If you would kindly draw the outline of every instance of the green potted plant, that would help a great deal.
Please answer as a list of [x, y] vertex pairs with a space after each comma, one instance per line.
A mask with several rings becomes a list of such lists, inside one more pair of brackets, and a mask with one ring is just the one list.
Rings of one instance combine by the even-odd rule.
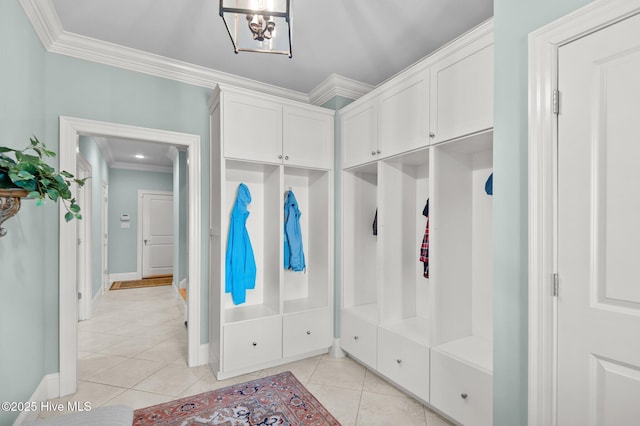
[[56, 157], [55, 153], [47, 149], [46, 145], [35, 136], [30, 139], [30, 145], [21, 150], [0, 146], [0, 191], [6, 197], [24, 197], [37, 199], [36, 204], [41, 206], [47, 197], [55, 202], [61, 199], [66, 209], [65, 220], [68, 222], [74, 219], [82, 219], [81, 210], [70, 190], [70, 186], [75, 183], [81, 188], [87, 179], [79, 179], [67, 171], [57, 171], [44, 161], [44, 157]]

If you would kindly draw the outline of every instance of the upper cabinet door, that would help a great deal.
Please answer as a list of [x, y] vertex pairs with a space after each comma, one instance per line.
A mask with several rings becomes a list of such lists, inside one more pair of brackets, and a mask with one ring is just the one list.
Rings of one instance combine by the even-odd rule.
[[258, 161], [268, 163], [282, 163], [282, 108], [281, 104], [255, 97], [237, 93], [224, 93], [223, 126], [224, 156], [230, 158]]
[[342, 157], [342, 168], [346, 168], [376, 160], [378, 158], [377, 117], [377, 97], [355, 107], [340, 115], [340, 138]]
[[284, 116], [283, 125], [283, 164], [288, 165], [294, 165], [313, 168], [331, 169], [333, 160], [333, 142], [334, 132], [333, 115], [301, 107], [284, 106], [283, 112]]
[[428, 145], [429, 142], [429, 70], [421, 70], [417, 74], [404, 78], [390, 86], [383, 89], [379, 96], [378, 130], [379, 134], [378, 144], [379, 158], [386, 157]]
[[471, 44], [435, 63], [431, 69], [431, 108], [430, 131], [432, 135], [432, 144], [493, 128], [493, 40], [491, 34]]

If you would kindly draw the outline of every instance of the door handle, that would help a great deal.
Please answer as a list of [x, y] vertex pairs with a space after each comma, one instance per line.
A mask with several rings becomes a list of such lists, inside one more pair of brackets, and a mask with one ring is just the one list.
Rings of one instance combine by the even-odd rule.
[[147, 239], [144, 239], [144, 244], [147, 245], [148, 241]]

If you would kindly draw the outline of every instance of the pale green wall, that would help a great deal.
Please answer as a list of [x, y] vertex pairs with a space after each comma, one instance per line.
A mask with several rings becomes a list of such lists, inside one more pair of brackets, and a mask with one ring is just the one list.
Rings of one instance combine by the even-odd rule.
[[[91, 178], [86, 184], [91, 186], [92, 200], [92, 215], [91, 246], [92, 278], [92, 291], [91, 298], [93, 299], [100, 289], [103, 277], [102, 270], [102, 257], [103, 253], [102, 236], [102, 203], [103, 189], [102, 185], [109, 182], [109, 168], [99, 148], [92, 137], [80, 135], [79, 148], [81, 153], [92, 167]], [[81, 207], [86, 213], [85, 206]]]
[[174, 235], [177, 242], [174, 246], [174, 283], [178, 288], [181, 281], [187, 277], [188, 273], [188, 228], [188, 183], [187, 178], [188, 174], [187, 155], [187, 151], [179, 151], [173, 166], [174, 215]]
[[[45, 263], [45, 241], [57, 241], [57, 229], [44, 227], [44, 217], [55, 212], [55, 204], [37, 207], [34, 201], [24, 201], [20, 213], [3, 224], [9, 233], [0, 239], [0, 350], [0, 401], [27, 401], [45, 374], [45, 288], [57, 288], [57, 279], [49, 276], [41, 265]], [[0, 69], [0, 145], [15, 148], [23, 148], [28, 145], [30, 136], [35, 135], [47, 143], [45, 136], [43, 95], [45, 87], [45, 52], [17, 1], [0, 1], [0, 55], [2, 62]], [[0, 411], [0, 426], [10, 425], [18, 414]]]
[[[341, 289], [341, 227], [341, 146], [339, 137], [340, 131], [338, 119], [335, 116], [334, 127], [334, 227], [334, 337], [340, 337]], [[353, 102], [353, 100], [339, 95], [334, 97], [321, 106], [323, 107], [337, 111]]]
[[[109, 185], [108, 218], [109, 227], [108, 268], [110, 274], [143, 272], [137, 268], [138, 227], [140, 220], [138, 209], [138, 190], [164, 191], [169, 193], [173, 193], [173, 177], [171, 173], [150, 172], [111, 168]], [[130, 228], [121, 228], [120, 217], [123, 213], [130, 216]]]
[[[207, 101], [212, 91], [207, 89], [99, 64], [54, 54], [46, 54], [47, 72], [45, 85], [46, 134], [52, 148], [58, 151], [58, 119], [60, 115], [188, 133], [200, 135], [202, 163], [201, 184], [202, 215], [201, 234], [202, 267], [201, 272], [201, 343], [208, 342], [208, 235], [209, 175], [209, 116]], [[57, 269], [58, 255], [56, 230], [55, 237], [45, 249], [52, 254], [46, 265], [45, 272], [53, 280], [50, 291], [46, 296], [47, 309], [45, 321], [46, 373], [58, 372], [58, 302]], [[57, 230], [57, 216], [49, 215], [47, 229]]]
[[495, 26], [495, 76], [494, 113], [494, 241], [494, 290], [493, 295], [494, 319], [494, 425], [501, 426], [527, 425], [528, 301], [527, 262], [528, 178], [527, 131], [528, 33], [591, 1], [585, 0], [494, 0]]

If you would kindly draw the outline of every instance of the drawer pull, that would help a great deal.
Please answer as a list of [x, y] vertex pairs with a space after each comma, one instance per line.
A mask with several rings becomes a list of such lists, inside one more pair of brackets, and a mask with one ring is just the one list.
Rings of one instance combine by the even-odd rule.
[[309, 330], [307, 330], [306, 333], [307, 335], [311, 335], [311, 331]]
[[396, 361], [399, 366], [402, 362], [402, 360], [401, 359], [397, 359]]
[[257, 346], [257, 342], [252, 342], [252, 346], [256, 347]]
[[280, 154], [276, 157], [279, 159], [282, 159], [283, 158], [282, 154]]
[[435, 138], [435, 133], [431, 132], [429, 134], [430, 139], [431, 138]]
[[372, 155], [376, 155], [376, 151], [372, 151], [371, 154]]
[[288, 155], [284, 157], [285, 160], [289, 160], [289, 156]]
[[353, 337], [355, 341], [356, 339], [356, 342], [359, 338], [359, 335], [358, 337], [357, 335]]
[[460, 395], [462, 399], [467, 399], [468, 395], [467, 393], [463, 393]]

